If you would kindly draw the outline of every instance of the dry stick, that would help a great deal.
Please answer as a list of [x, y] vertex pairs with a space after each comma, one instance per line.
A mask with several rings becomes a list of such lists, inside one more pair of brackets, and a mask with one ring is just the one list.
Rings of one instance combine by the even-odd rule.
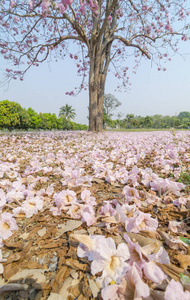
[[7, 284], [0, 286], [0, 294], [3, 294], [4, 292], [11, 291], [26, 290], [28, 289], [28, 285], [26, 284], [10, 283], [11, 284]]

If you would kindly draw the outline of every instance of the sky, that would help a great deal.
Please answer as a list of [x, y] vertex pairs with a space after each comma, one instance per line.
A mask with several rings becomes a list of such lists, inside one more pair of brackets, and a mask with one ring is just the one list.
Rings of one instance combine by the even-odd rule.
[[[131, 84], [130, 89], [122, 92], [115, 91], [118, 81], [112, 74], [108, 73], [105, 91], [106, 94], [111, 93], [123, 104], [114, 111], [115, 117], [120, 112], [124, 118], [127, 114], [131, 114], [144, 116], [157, 114], [174, 116], [183, 111], [190, 111], [190, 53], [182, 56], [176, 54], [172, 59], [172, 61], [162, 66], [168, 68], [165, 72], [157, 70], [157, 66], [151, 64], [150, 60], [144, 59], [138, 69], [136, 75], [129, 75]], [[37, 112], [48, 113], [54, 113], [58, 116], [60, 107], [69, 104], [75, 109], [76, 113], [75, 121], [84, 124], [88, 124], [88, 91], [83, 91], [75, 97], [64, 95], [68, 91], [72, 91], [75, 87], [81, 83], [81, 77], [77, 76], [76, 66], [70, 58], [56, 62], [51, 62], [49, 65], [46, 61], [37, 68], [35, 67], [27, 72], [24, 81], [12, 80], [8, 86], [0, 87], [0, 101], [5, 100], [14, 101], [20, 103], [22, 107], [26, 108], [31, 107]], [[185, 54], [190, 48], [190, 41], [181, 44], [180, 53]], [[1, 55], [0, 57], [0, 72], [2, 75], [2, 69], [7, 67]]]

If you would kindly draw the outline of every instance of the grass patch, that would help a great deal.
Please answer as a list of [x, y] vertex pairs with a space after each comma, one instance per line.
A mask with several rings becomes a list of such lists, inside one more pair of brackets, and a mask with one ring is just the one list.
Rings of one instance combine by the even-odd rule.
[[[170, 128], [154, 129], [156, 128], [130, 128], [132, 129], [121, 128], [119, 129], [114, 128], [110, 129], [104, 129], [104, 131], [119, 132], [146, 132], [161, 131], [170, 131]], [[176, 129], [175, 127], [175, 131], [190, 131], [189, 129]]]
[[186, 188], [189, 193], [190, 191], [190, 171], [183, 171], [182, 169], [179, 180], [178, 181], [186, 185]]

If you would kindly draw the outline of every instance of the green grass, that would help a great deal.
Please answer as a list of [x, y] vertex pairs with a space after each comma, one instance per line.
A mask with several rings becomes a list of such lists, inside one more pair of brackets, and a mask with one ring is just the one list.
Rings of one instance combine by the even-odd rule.
[[[133, 128], [129, 129], [123, 128], [117, 129], [113, 128], [111, 129], [107, 129], [105, 130], [104, 128], [104, 131], [120, 132], [145, 132], [160, 131], [170, 131], [170, 128], [165, 129], [165, 128], [160, 129], [152, 128]], [[175, 129], [175, 131], [190, 131], [190, 129]]]
[[190, 191], [190, 171], [183, 171], [182, 169], [179, 180], [178, 181], [186, 185], [186, 188], [189, 193]]

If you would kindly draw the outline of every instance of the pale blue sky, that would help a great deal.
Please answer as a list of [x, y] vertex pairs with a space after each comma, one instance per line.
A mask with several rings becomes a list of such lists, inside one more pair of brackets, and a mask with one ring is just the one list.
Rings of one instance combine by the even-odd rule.
[[[142, 61], [136, 75], [131, 75], [130, 80], [132, 84], [130, 90], [123, 92], [115, 92], [117, 81], [114, 76], [109, 73], [107, 78], [106, 91], [104, 92], [113, 94], [123, 104], [114, 113], [122, 112], [123, 117], [129, 113], [142, 116], [158, 114], [167, 115], [175, 115], [182, 111], [190, 111], [190, 55], [185, 57], [185, 59], [177, 54], [170, 62], [163, 66], [167, 68], [167, 72], [157, 71], [157, 66], [151, 65], [151, 61], [146, 60]], [[71, 59], [67, 59], [64, 61], [52, 62], [49, 66], [45, 61], [40, 67], [36, 68], [30, 69], [26, 75], [24, 81], [20, 82], [19, 80], [11, 81], [8, 89], [5, 87], [0, 88], [0, 101], [6, 99], [20, 103], [25, 108], [31, 107], [37, 112], [49, 112], [59, 114], [59, 108], [67, 103], [75, 108], [77, 115], [75, 121], [81, 123], [88, 123], [87, 117], [88, 113], [88, 91], [82, 92], [76, 97], [70, 96], [66, 96], [64, 92], [73, 90], [75, 86], [82, 80], [77, 76], [75, 67]], [[187, 53], [190, 48], [190, 42], [186, 42], [181, 48], [180, 53]], [[2, 72], [2, 68], [5, 67], [5, 63], [0, 56], [0, 72]]]

